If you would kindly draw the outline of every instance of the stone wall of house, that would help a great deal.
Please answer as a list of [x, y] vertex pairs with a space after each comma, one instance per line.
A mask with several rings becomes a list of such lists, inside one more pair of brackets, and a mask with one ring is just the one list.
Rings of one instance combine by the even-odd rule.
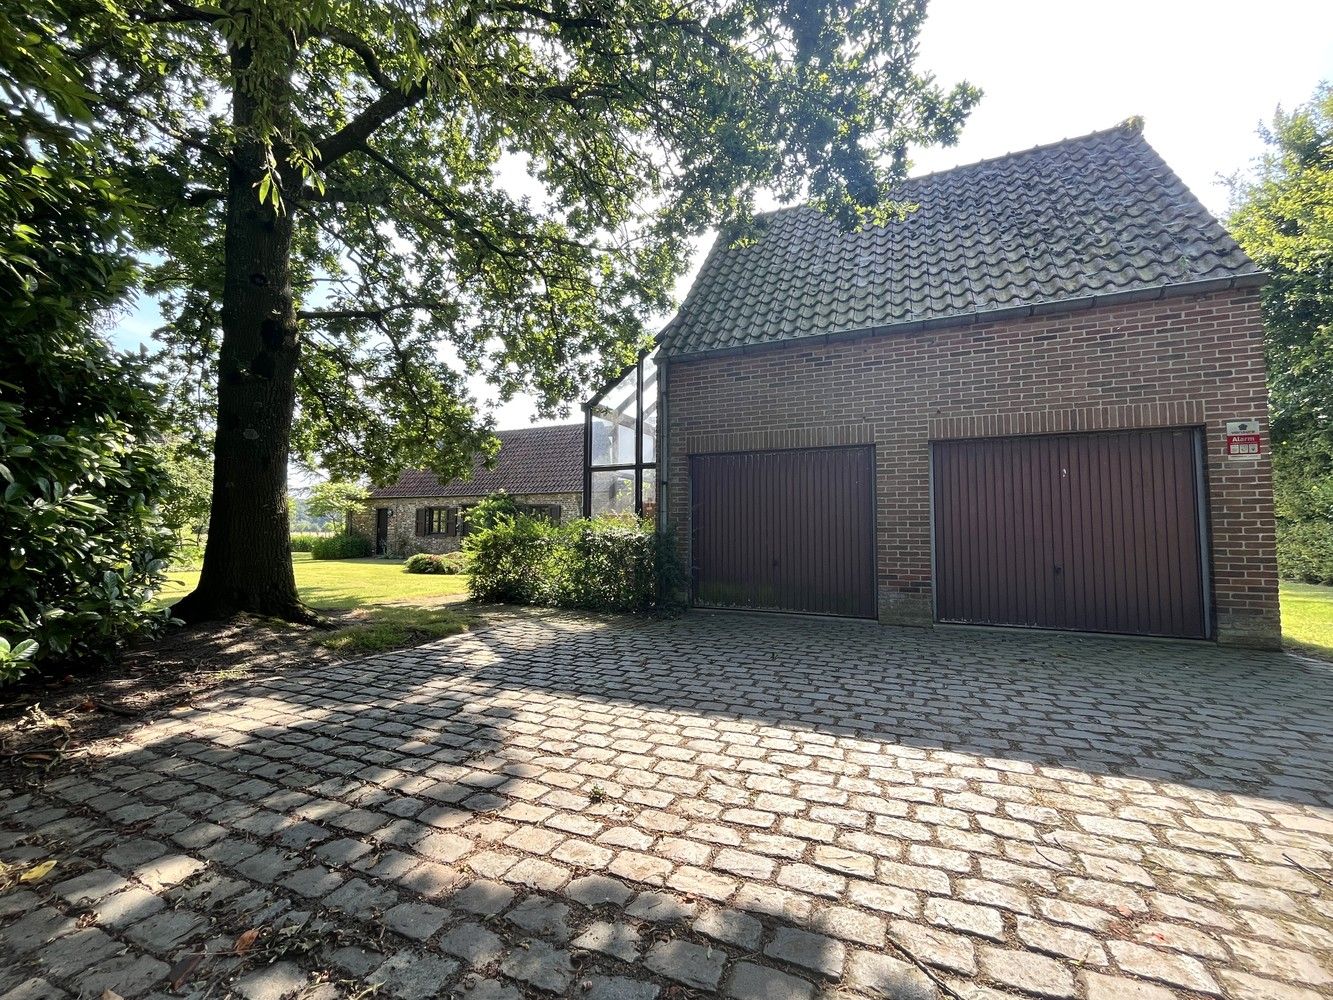
[[[926, 624], [933, 619], [928, 445], [940, 439], [1180, 426], [1204, 427], [1215, 621], [1219, 641], [1274, 645], [1280, 636], [1263, 346], [1258, 291], [1248, 288], [906, 334], [803, 344], [671, 362], [668, 375], [669, 446], [667, 516], [689, 565], [689, 454], [846, 444], [874, 444], [877, 482], [877, 572], [880, 618], [885, 623]], [[1256, 461], [1225, 457], [1225, 422], [1253, 416], [1263, 421], [1262, 457]]]
[[[441, 498], [418, 497], [375, 499], [368, 501], [365, 509], [349, 518], [349, 530], [374, 542], [377, 508], [388, 508], [389, 518], [387, 556], [401, 558], [420, 552], [441, 554], [459, 550], [462, 540], [456, 535], [416, 535], [416, 510], [427, 507], [459, 507], [477, 503], [483, 497], [455, 497]], [[519, 502], [538, 504], [558, 504], [561, 508], [561, 520], [565, 521], [582, 516], [582, 493], [562, 494], [514, 494]]]

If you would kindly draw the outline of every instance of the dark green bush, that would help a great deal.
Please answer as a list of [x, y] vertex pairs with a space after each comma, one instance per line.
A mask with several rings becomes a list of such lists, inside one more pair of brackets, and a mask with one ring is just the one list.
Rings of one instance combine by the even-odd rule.
[[342, 533], [318, 538], [311, 544], [312, 559], [347, 559], [368, 557], [373, 554], [373, 545], [370, 540], [362, 536]]
[[293, 552], [300, 552], [307, 553], [312, 552], [316, 543], [322, 540], [325, 536], [314, 534], [293, 534], [290, 539], [290, 550]]
[[497, 517], [490, 528], [475, 530], [463, 542], [471, 560], [470, 590], [475, 599], [595, 610], [634, 611], [668, 607], [677, 599], [679, 575], [673, 547], [655, 532], [651, 524], [614, 519], [573, 521], [559, 526], [527, 515]]
[[455, 575], [467, 571], [467, 561], [465, 555], [459, 551], [445, 554], [418, 553], [408, 558], [405, 563], [405, 571], [410, 573]]
[[1279, 575], [1284, 579], [1317, 584], [1333, 584], [1333, 521], [1307, 521], [1277, 522], [1277, 548]]
[[404, 564], [405, 572], [419, 574], [440, 574], [445, 572], [443, 563], [439, 556], [431, 553], [418, 553], [409, 557]]
[[[166, 428], [158, 389], [150, 381], [144, 359], [114, 353], [95, 331], [100, 312], [116, 305], [135, 279], [124, 228], [132, 211], [117, 183], [100, 175], [95, 153], [75, 140], [77, 129], [33, 127], [37, 115], [52, 113], [61, 103], [34, 83], [27, 112], [0, 114], [0, 335], [0, 633], [0, 684], [48, 662], [71, 663], [108, 658], [128, 637], [154, 632], [169, 620], [168, 612], [151, 607], [175, 540], [157, 510], [167, 481], [161, 458]], [[31, 32], [23, 44], [45, 44], [39, 32]], [[7, 85], [6, 101], [16, 101], [19, 91]], [[30, 63], [54, 74], [38, 56]]]

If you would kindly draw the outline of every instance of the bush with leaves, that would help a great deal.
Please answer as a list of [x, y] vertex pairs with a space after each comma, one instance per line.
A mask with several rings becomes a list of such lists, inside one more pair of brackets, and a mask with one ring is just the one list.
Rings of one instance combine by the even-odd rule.
[[446, 554], [418, 553], [408, 558], [404, 565], [405, 572], [417, 574], [435, 574], [456, 575], [467, 571], [467, 559], [464, 553], [455, 552]]
[[91, 116], [75, 72], [51, 42], [42, 1], [0, 14], [0, 89], [7, 99], [0, 120], [0, 302], [0, 513], [0, 638], [4, 651], [0, 680], [12, 680], [33, 666], [105, 658], [128, 637], [153, 631], [168, 621], [167, 612], [151, 608], [175, 539], [157, 511], [166, 480], [161, 457], [165, 428], [159, 389], [149, 381], [144, 360], [114, 353], [95, 331], [98, 314], [118, 303], [135, 278], [124, 232], [135, 208], [78, 135]]
[[364, 558], [373, 555], [373, 546], [370, 540], [358, 535], [341, 533], [330, 536], [317, 538], [312, 544], [310, 550], [313, 559], [319, 560]]
[[679, 570], [670, 537], [657, 534], [650, 523], [615, 518], [590, 520], [580, 519], [561, 525], [523, 514], [497, 516], [490, 527], [474, 529], [463, 542], [470, 559], [472, 597], [480, 600], [624, 612], [671, 608], [679, 598]]
[[324, 538], [331, 537], [317, 534], [293, 534], [290, 541], [292, 553], [311, 553], [315, 545]]

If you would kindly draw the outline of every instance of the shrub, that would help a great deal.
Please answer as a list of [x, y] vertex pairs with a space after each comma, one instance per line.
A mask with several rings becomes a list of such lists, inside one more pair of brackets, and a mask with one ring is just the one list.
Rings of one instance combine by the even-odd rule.
[[[96, 333], [98, 313], [116, 304], [135, 278], [123, 228], [132, 209], [117, 184], [100, 176], [95, 152], [77, 143], [78, 130], [64, 126], [35, 127], [32, 108], [49, 111], [60, 102], [39, 93], [28, 111], [0, 116], [0, 323], [0, 631], [0, 683], [52, 660], [65, 664], [108, 658], [128, 637], [152, 633], [169, 620], [169, 612], [152, 607], [175, 539], [158, 512], [166, 479], [161, 456], [166, 428], [159, 388], [151, 383], [144, 359], [115, 354]], [[36, 85], [63, 75], [37, 54], [29, 63], [43, 68]], [[14, 101], [17, 90], [6, 85], [6, 101]], [[46, 43], [32, 32], [33, 45]]]
[[312, 543], [310, 551], [313, 559], [348, 559], [369, 557], [373, 552], [373, 543], [363, 536], [341, 533], [330, 536], [318, 538]]
[[425, 574], [440, 574], [455, 575], [467, 571], [467, 561], [465, 555], [459, 551], [445, 554], [419, 553], [408, 558], [405, 563], [405, 571], [410, 573]]
[[318, 534], [292, 534], [290, 541], [290, 548], [292, 552], [299, 552], [308, 553], [312, 552], [315, 545], [325, 537]]
[[620, 519], [576, 520], [560, 526], [525, 515], [498, 517], [490, 528], [476, 529], [463, 542], [471, 560], [470, 592], [475, 599], [597, 610], [636, 611], [670, 607], [677, 599], [679, 577], [673, 546], [648, 523]]
[[1333, 522], [1322, 520], [1279, 521], [1277, 528], [1277, 550], [1279, 575], [1285, 579], [1318, 584], [1333, 584]]
[[463, 541], [470, 558], [472, 573], [469, 584], [470, 593], [477, 600], [526, 604], [552, 604], [552, 555], [560, 529], [547, 522], [524, 516], [499, 516], [489, 528], [476, 528]]

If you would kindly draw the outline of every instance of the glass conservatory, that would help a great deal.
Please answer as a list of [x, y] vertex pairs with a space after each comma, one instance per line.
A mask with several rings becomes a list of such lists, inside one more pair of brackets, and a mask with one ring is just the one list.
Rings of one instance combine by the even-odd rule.
[[655, 358], [647, 352], [612, 384], [585, 404], [584, 514], [591, 517], [613, 514], [653, 517], [656, 512], [656, 440], [658, 413], [658, 376]]

